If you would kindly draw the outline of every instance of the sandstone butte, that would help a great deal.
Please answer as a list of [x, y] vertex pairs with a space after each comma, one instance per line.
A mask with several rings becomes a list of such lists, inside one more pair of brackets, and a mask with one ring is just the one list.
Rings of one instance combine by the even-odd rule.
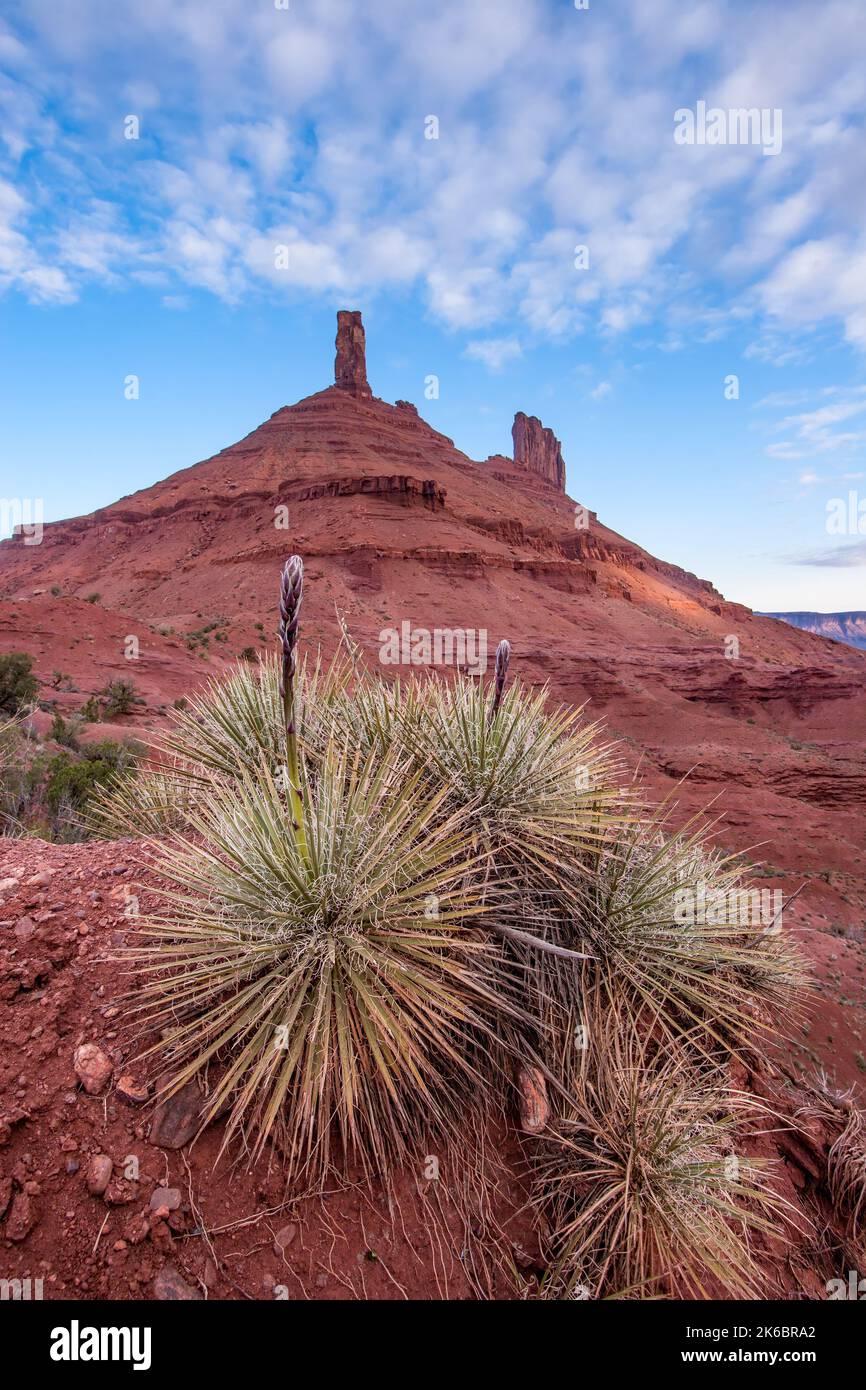
[[[338, 610], [374, 663], [386, 628], [486, 630], [490, 657], [501, 636], [513, 643], [512, 672], [531, 682], [548, 682], [556, 699], [589, 706], [654, 795], [674, 794], [676, 821], [712, 802], [718, 842], [764, 863], [759, 887], [803, 888], [788, 918], [817, 964], [822, 1020], [803, 1046], [809, 1056], [830, 1059], [840, 1081], [863, 1081], [862, 941], [866, 884], [866, 655], [725, 601], [709, 582], [649, 554], [602, 523], [591, 509], [592, 465], [587, 459], [571, 470], [580, 505], [566, 496], [562, 449], [552, 430], [521, 412], [515, 416], [513, 456], [471, 460], [405, 401], [390, 404], [373, 396], [366, 375], [364, 330], [359, 312], [339, 312], [334, 385], [275, 413], [236, 445], [92, 514], [47, 525], [41, 545], [24, 546], [21, 536], [0, 544], [0, 650], [31, 650], [44, 689], [66, 713], [115, 676], [132, 676], [146, 703], [122, 723], [130, 734], [159, 721], [172, 701], [273, 636], [278, 567], [292, 551], [305, 558], [304, 643], [335, 648]], [[189, 651], [184, 635], [220, 619], [228, 641]], [[79, 690], [48, 689], [56, 669], [70, 674]], [[131, 633], [140, 639], [139, 661], [126, 661], [123, 641]], [[725, 656], [731, 635], [740, 645], [737, 659]]]

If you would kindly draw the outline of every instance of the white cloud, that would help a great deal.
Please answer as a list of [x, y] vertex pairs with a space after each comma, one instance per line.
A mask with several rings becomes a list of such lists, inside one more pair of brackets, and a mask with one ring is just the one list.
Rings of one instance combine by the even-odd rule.
[[[823, 388], [819, 395], [825, 399], [830, 395], [838, 398], [809, 410], [784, 416], [772, 426], [773, 433], [786, 434], [787, 438], [767, 444], [766, 453], [772, 458], [795, 460], [822, 457], [846, 452], [858, 452], [866, 443], [866, 429], [840, 430], [837, 426], [866, 414], [866, 385], [848, 388]], [[768, 397], [763, 403], [778, 404], [778, 398]]]
[[519, 341], [514, 337], [506, 337], [470, 341], [465, 351], [467, 356], [482, 362], [493, 372], [498, 372], [510, 361], [517, 359], [523, 354]]
[[840, 236], [810, 240], [791, 250], [774, 269], [760, 289], [763, 304], [770, 314], [787, 324], [813, 326], [831, 317], [841, 320], [847, 340], [861, 348], [866, 348], [866, 241]]
[[[370, 7], [334, 0], [279, 11], [234, 0], [156, 0], [130, 10], [106, 0], [59, 7], [21, 0], [22, 24], [0, 30], [11, 73], [0, 85], [1, 178], [18, 189], [24, 205], [4, 225], [0, 284], [46, 298], [71, 298], [87, 280], [164, 275], [231, 300], [273, 287], [272, 228], [290, 228], [294, 268], [283, 283], [312, 295], [349, 287], [361, 296], [396, 285], [418, 287], [436, 318], [462, 332], [509, 325], [481, 341], [507, 341], [516, 319], [520, 337], [568, 338], [592, 327], [620, 335], [657, 318], [659, 340], [673, 346], [729, 332], [735, 314], [711, 315], [721, 296], [757, 321], [750, 356], [781, 362], [801, 360], [806, 349], [792, 338], [835, 324], [854, 346], [866, 348], [866, 158], [858, 119], [866, 97], [866, 30], [857, 0], [766, 4], [750, 11], [748, 26], [730, 25], [710, 0], [684, 7], [675, 0], [633, 0], [586, 14], [541, 0], [500, 0], [494, 5], [442, 0], [434, 7], [382, 0]], [[673, 112], [700, 97], [721, 105], [783, 107], [785, 140], [781, 155], [766, 160], [756, 148], [677, 147], [673, 140]], [[140, 144], [119, 138], [118, 94], [129, 110], [146, 113]], [[590, 269], [574, 269], [574, 246], [590, 247]], [[424, 140], [424, 118], [439, 116], [439, 140]]]

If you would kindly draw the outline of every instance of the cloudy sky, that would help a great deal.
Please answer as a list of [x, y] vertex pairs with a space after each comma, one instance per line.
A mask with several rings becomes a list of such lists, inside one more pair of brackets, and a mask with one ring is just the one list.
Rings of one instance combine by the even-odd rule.
[[[509, 450], [513, 410], [537, 413], [562, 437], [570, 492], [611, 526], [757, 608], [866, 609], [866, 25], [861, 0], [811, 4], [610, 0], [436, 0], [194, 0], [6, 0], [0, 36], [0, 495], [43, 497], [46, 519], [88, 511], [208, 455], [331, 378], [335, 308], [364, 310], [371, 384], [385, 399], [407, 398], [473, 457]], [[703, 102], [710, 111], [764, 110], [776, 139], [733, 142], [681, 144], [682, 116]], [[139, 400], [124, 399], [127, 375], [140, 377]], [[424, 399], [429, 374], [440, 378], [439, 399]]]

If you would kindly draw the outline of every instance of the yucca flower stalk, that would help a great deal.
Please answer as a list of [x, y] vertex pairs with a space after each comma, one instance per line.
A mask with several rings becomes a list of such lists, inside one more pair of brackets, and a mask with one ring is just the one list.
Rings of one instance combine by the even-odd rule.
[[280, 614], [279, 634], [282, 654], [281, 679], [281, 692], [284, 722], [288, 781], [288, 795], [293, 827], [299, 848], [305, 859], [309, 858], [304, 819], [304, 809], [301, 795], [298, 744], [295, 720], [294, 681], [296, 669], [296, 648], [298, 637], [300, 612], [303, 595], [303, 562], [300, 556], [293, 555], [286, 562], [282, 571], [279, 608]]
[[490, 714], [491, 721], [495, 718], [499, 710], [504, 691], [511, 651], [511, 646], [507, 639], [503, 639], [497, 646], [495, 658], [494, 692]]

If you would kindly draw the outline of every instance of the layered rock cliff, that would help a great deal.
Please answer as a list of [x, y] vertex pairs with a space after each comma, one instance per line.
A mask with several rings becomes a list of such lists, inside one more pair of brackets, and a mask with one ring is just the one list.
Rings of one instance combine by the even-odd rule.
[[538, 418], [517, 411], [512, 429], [514, 463], [526, 469], [561, 491], [565, 491], [565, 466], [559, 441], [551, 429], [544, 427]]

